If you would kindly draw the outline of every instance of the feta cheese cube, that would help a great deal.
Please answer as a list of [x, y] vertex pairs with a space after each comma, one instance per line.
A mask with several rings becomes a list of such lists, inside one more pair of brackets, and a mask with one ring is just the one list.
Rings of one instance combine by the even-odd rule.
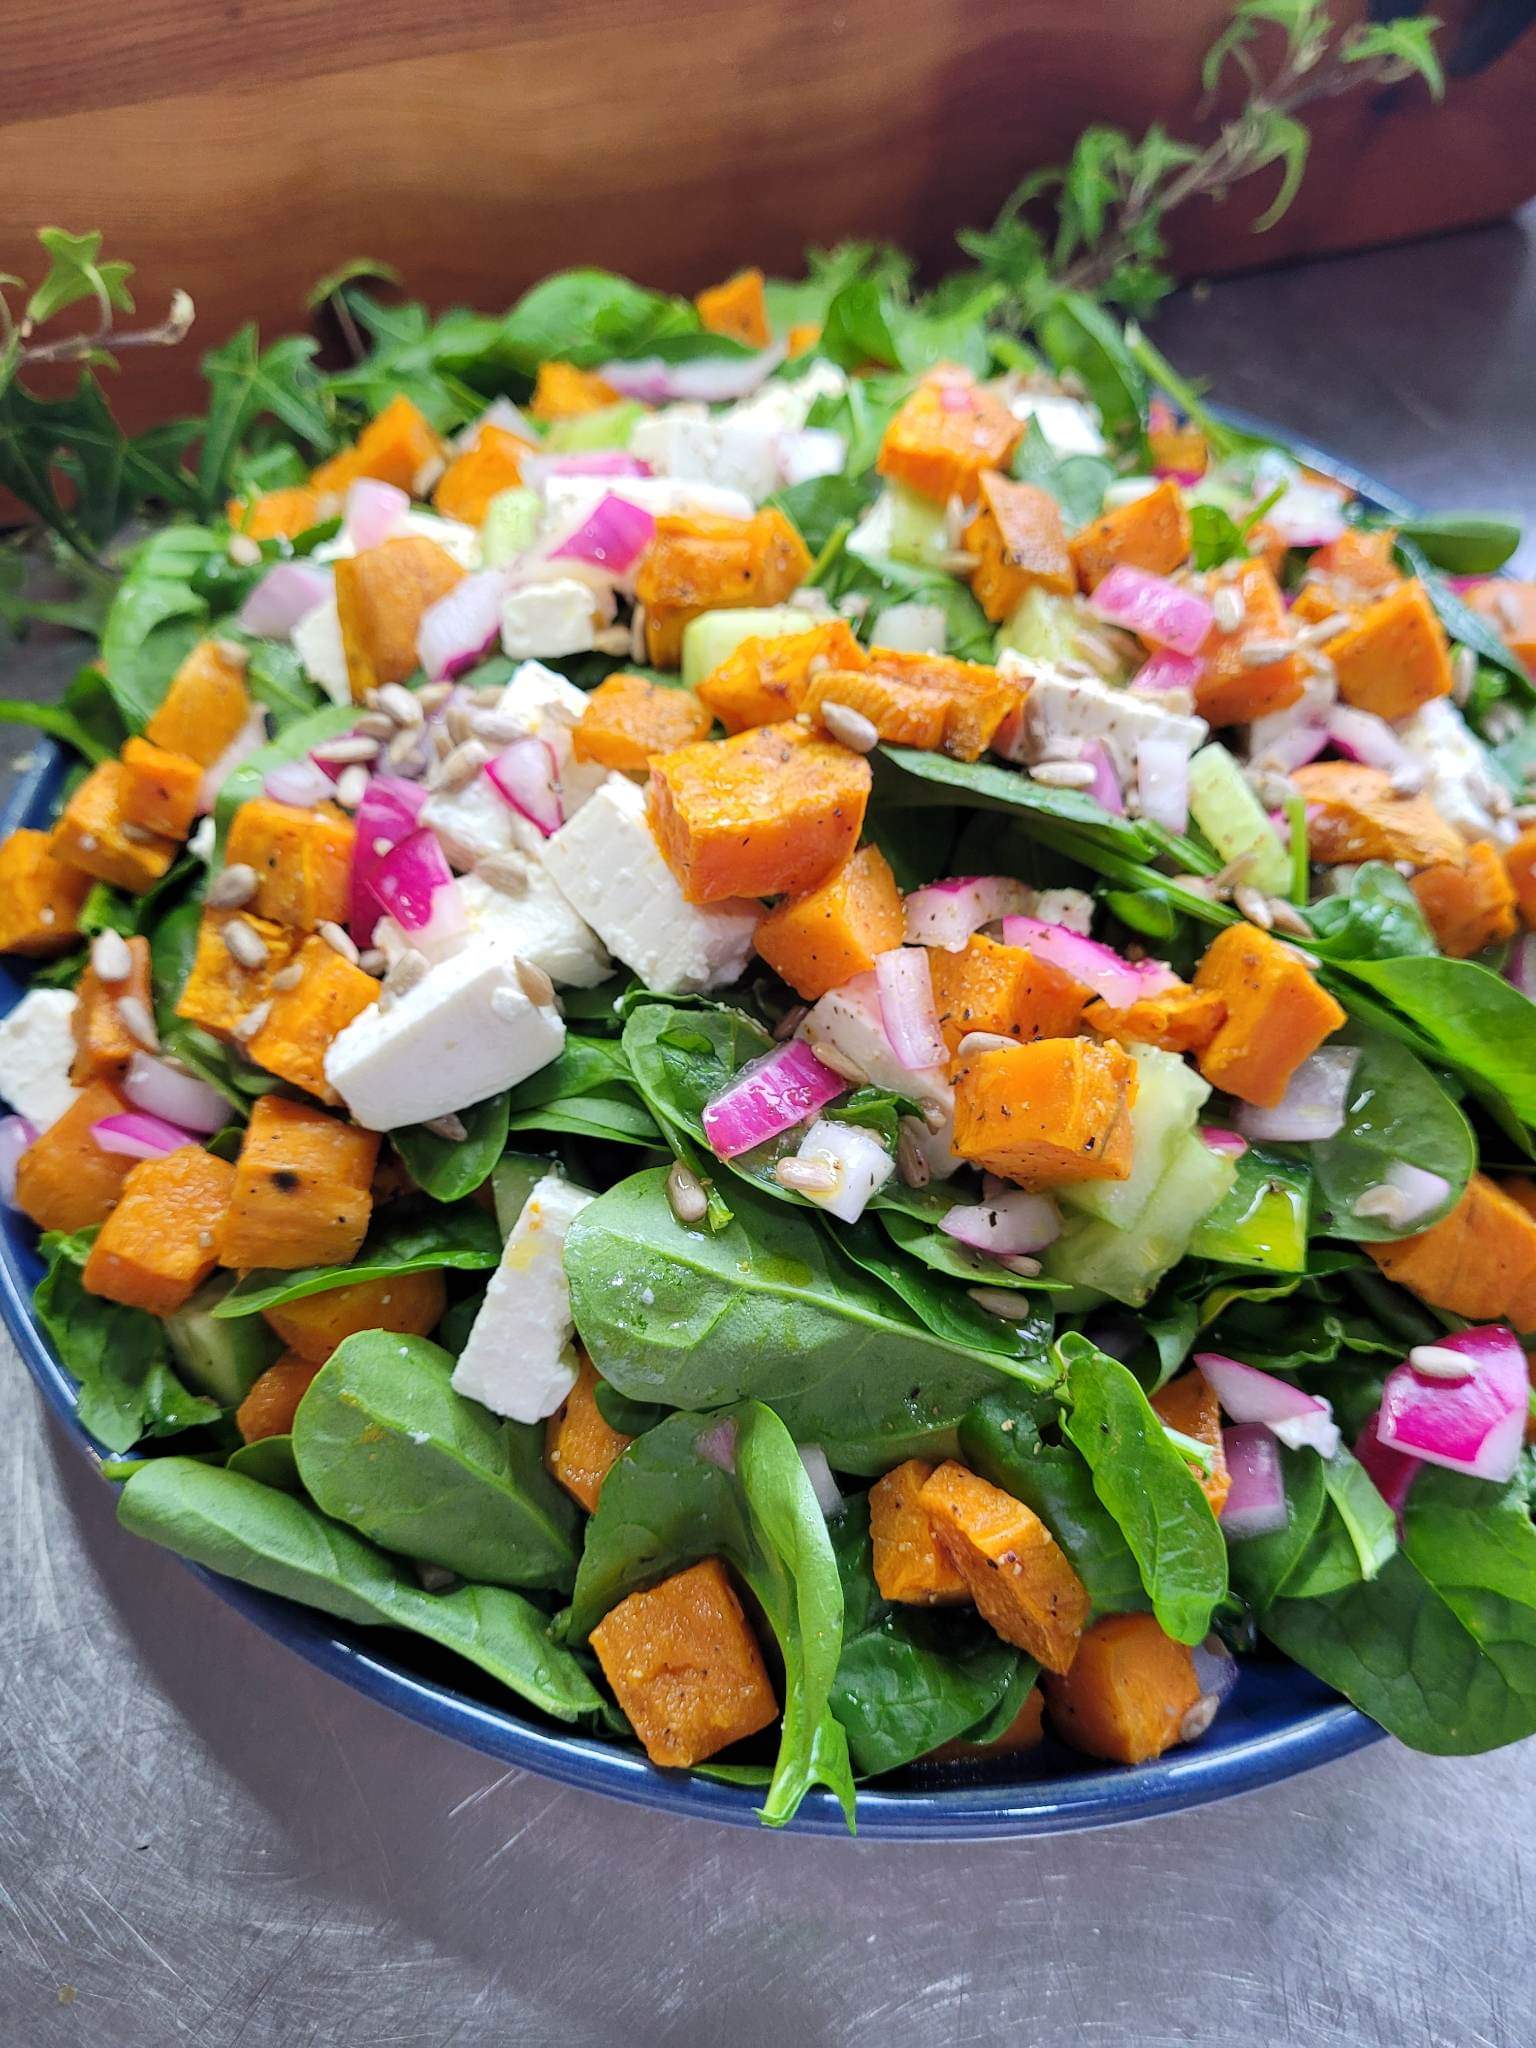
[[297, 622], [290, 635], [291, 643], [309, 677], [334, 704], [345, 705], [353, 701], [336, 600], [333, 595], [314, 607]]
[[[430, 540], [445, 550], [461, 567], [472, 571], [482, 566], [480, 536], [477, 527], [419, 508], [413, 508], [402, 514], [390, 537], [395, 538], [411, 536]], [[330, 541], [321, 544], [313, 551], [312, 560], [323, 563], [354, 556], [358, 550], [344, 527]]]
[[501, 634], [503, 650], [514, 659], [538, 656], [560, 657], [592, 650], [598, 630], [595, 594], [589, 585], [574, 578], [557, 577], [550, 581], [524, 585], [512, 591], [503, 602]]
[[1152, 698], [1115, 688], [1099, 680], [1067, 675], [1049, 664], [1029, 662], [1006, 650], [998, 665], [1004, 674], [1028, 677], [1029, 689], [1012, 758], [1029, 763], [1064, 755], [1075, 742], [1102, 741], [1123, 783], [1135, 774], [1137, 751], [1142, 740], [1153, 735], [1174, 737], [1191, 754], [1206, 740], [1207, 722], [1193, 715], [1168, 711]]
[[1078, 400], [1062, 395], [1022, 392], [1009, 401], [1009, 409], [1017, 419], [1036, 422], [1056, 453], [1063, 456], [1073, 454], [1103, 455], [1107, 446], [1096, 409]]
[[582, 523], [605, 495], [612, 494], [659, 517], [668, 514], [709, 514], [740, 518], [751, 518], [754, 507], [742, 491], [685, 476], [607, 477], [551, 476], [545, 486], [545, 533], [569, 533]]
[[796, 1035], [814, 1046], [824, 1043], [859, 1070], [876, 1087], [898, 1092], [932, 1111], [939, 1130], [927, 1130], [918, 1146], [935, 1177], [946, 1178], [961, 1164], [952, 1151], [954, 1092], [943, 1067], [914, 1070], [902, 1066], [883, 1027], [875, 974], [867, 971], [821, 997], [805, 1016]]
[[26, 994], [0, 1023], [0, 1097], [41, 1132], [59, 1119], [73, 1104], [79, 1091], [70, 1083], [69, 1072], [76, 1050], [71, 1024], [78, 1000], [70, 990], [35, 989]]
[[[1398, 735], [1425, 772], [1424, 794], [1440, 814], [1469, 842], [1486, 838], [1505, 843], [1513, 842], [1518, 830], [1509, 811], [1509, 792], [1484, 745], [1449, 698], [1439, 698], [1425, 704], [1397, 726]], [[1505, 799], [1497, 813], [1493, 807], [1501, 797]]]
[[726, 985], [739, 978], [749, 957], [760, 907], [742, 898], [703, 906], [687, 903], [650, 830], [642, 789], [622, 776], [611, 775], [588, 804], [545, 844], [545, 865], [564, 896], [615, 956], [659, 993], [694, 993]]
[[534, 1185], [514, 1225], [451, 1379], [454, 1389], [498, 1414], [526, 1424], [543, 1420], [559, 1407], [577, 1381], [577, 1364], [572, 1347], [574, 1328], [563, 1261], [565, 1238], [570, 1225], [593, 1198], [552, 1172]]
[[420, 813], [420, 822], [435, 832], [452, 866], [461, 872], [473, 869], [480, 862], [505, 853], [537, 851], [542, 844], [542, 834], [504, 799], [484, 771], [455, 791], [439, 790], [429, 796]]
[[[392, 961], [409, 946], [433, 959], [443, 958], [486, 943], [542, 969], [558, 985], [591, 987], [612, 973], [612, 964], [597, 937], [568, 904], [544, 868], [539, 853], [521, 856], [525, 881], [520, 889], [494, 885], [479, 874], [464, 875], [456, 885], [462, 923], [434, 948], [423, 944], [423, 933], [405, 934], [391, 917], [380, 921], [373, 940]], [[500, 856], [511, 864], [519, 862], [515, 852]]]
[[555, 1058], [564, 1045], [565, 1025], [554, 1003], [535, 1003], [521, 986], [516, 956], [497, 945], [482, 942], [433, 965], [420, 982], [390, 1003], [370, 1006], [332, 1041], [325, 1058], [325, 1074], [358, 1124], [370, 1130], [387, 1130], [421, 1122], [471, 1106], [520, 1081]]
[[587, 695], [561, 675], [531, 659], [518, 669], [508, 683], [496, 708], [499, 717], [522, 732], [542, 738], [554, 752], [564, 814], [568, 818], [597, 791], [609, 773], [601, 764], [578, 761], [574, 755], [573, 736], [587, 706]]

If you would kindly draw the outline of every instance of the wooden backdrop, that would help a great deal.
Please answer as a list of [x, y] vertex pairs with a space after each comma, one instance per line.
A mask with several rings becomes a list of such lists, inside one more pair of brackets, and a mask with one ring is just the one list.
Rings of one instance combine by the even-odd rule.
[[[1199, 56], [1229, 12], [1229, 0], [627, 0], [469, 0], [436, 9], [408, 0], [4, 0], [0, 96], [0, 270], [35, 270], [29, 232], [39, 222], [106, 229], [108, 252], [137, 262], [140, 309], [159, 309], [176, 283], [194, 294], [204, 346], [254, 312], [269, 332], [302, 323], [305, 286], [352, 254], [391, 260], [429, 301], [499, 305], [545, 270], [579, 260], [614, 265], [661, 284], [690, 290], [746, 260], [792, 270], [806, 244], [851, 235], [889, 235], [941, 265], [956, 225], [985, 220], [1026, 167], [1061, 157], [1086, 120], [1193, 122]], [[1246, 227], [1269, 193], [1190, 217], [1180, 240], [1186, 266], [1219, 268], [1491, 218], [1536, 191], [1536, 35], [1529, 35], [1435, 110], [1420, 86], [1337, 101], [1318, 117], [1318, 152], [1300, 202], [1278, 232], [1257, 241]], [[124, 410], [137, 424], [192, 396], [195, 349], [137, 359], [122, 383]], [[1472, 0], [1439, 5], [1454, 31]]]

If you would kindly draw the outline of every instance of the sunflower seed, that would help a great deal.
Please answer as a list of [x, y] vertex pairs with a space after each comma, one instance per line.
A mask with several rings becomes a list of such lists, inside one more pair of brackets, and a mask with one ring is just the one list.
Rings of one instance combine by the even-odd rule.
[[235, 1035], [244, 1042], [248, 1042], [257, 1035], [270, 1018], [272, 1006], [270, 999], [256, 1005], [236, 1022], [234, 1029]]
[[259, 969], [268, 962], [268, 948], [258, 932], [241, 918], [235, 917], [227, 921], [223, 929], [223, 938], [227, 949], [238, 965], [251, 970]]
[[834, 739], [857, 754], [869, 754], [879, 742], [878, 728], [867, 716], [839, 702], [823, 701], [818, 708], [821, 721]]
[[1459, 645], [1455, 650], [1452, 660], [1452, 699], [1457, 706], [1466, 706], [1476, 679], [1477, 662], [1475, 654], [1471, 648]]
[[516, 712], [502, 709], [470, 713], [468, 737], [477, 739], [495, 747], [505, 746], [527, 735], [527, 721]]
[[353, 733], [327, 742], [312, 750], [314, 758], [321, 762], [339, 766], [355, 763], [369, 763], [376, 759], [380, 750], [379, 739], [362, 733]]
[[936, 1134], [946, 1129], [951, 1120], [949, 1111], [941, 1103], [929, 1100], [921, 1104], [922, 1119], [929, 1132]]
[[159, 1040], [152, 1013], [144, 1000], [134, 995], [124, 995], [116, 999], [116, 1007], [119, 1020], [132, 1038], [145, 1049], [156, 1052], [159, 1048]]
[[1405, 761], [1390, 771], [1388, 779], [1388, 788], [1393, 795], [1400, 797], [1411, 797], [1421, 792], [1426, 778], [1424, 769], [1415, 762]]
[[471, 694], [470, 703], [477, 709], [493, 708], [499, 705], [505, 693], [505, 687], [501, 685], [486, 685], [477, 689]]
[[425, 685], [415, 693], [415, 699], [424, 714], [434, 713], [440, 710], [448, 701], [455, 685], [448, 681], [440, 681]]
[[230, 561], [239, 567], [255, 567], [262, 559], [260, 545], [248, 535], [237, 533], [230, 536], [227, 550]]
[[1268, 902], [1272, 928], [1299, 937], [1312, 937], [1312, 928], [1297, 906], [1282, 897], [1269, 897]]
[[699, 1223], [707, 1213], [708, 1197], [703, 1184], [689, 1168], [680, 1161], [674, 1163], [666, 1177], [666, 1196], [673, 1213], [679, 1222], [688, 1225]]
[[1415, 1372], [1423, 1376], [1446, 1381], [1464, 1381], [1474, 1376], [1477, 1362], [1463, 1353], [1446, 1346], [1431, 1344], [1421, 1344], [1410, 1349], [1406, 1360]]
[[366, 972], [377, 979], [386, 974], [389, 964], [387, 955], [379, 947], [364, 949], [360, 956], [359, 965]]
[[420, 727], [399, 727], [385, 749], [385, 760], [391, 768], [404, 769], [420, 757], [426, 737]]
[[551, 1004], [555, 999], [555, 987], [549, 975], [532, 961], [520, 957], [514, 962], [516, 977], [523, 992], [530, 1002], [540, 1006]]
[[1298, 652], [1296, 642], [1289, 638], [1260, 637], [1248, 640], [1239, 651], [1239, 660], [1243, 666], [1254, 668], [1268, 666], [1288, 658]]
[[1241, 884], [1233, 890], [1233, 905], [1245, 919], [1266, 931], [1273, 929], [1274, 918], [1269, 899], [1258, 889], [1248, 884]]
[[272, 977], [271, 986], [276, 991], [287, 992], [297, 987], [304, 978], [305, 968], [301, 961], [295, 960], [280, 970]]
[[1225, 634], [1233, 634], [1240, 630], [1246, 620], [1246, 606], [1241, 592], [1234, 585], [1224, 584], [1216, 589], [1211, 600], [1214, 621], [1219, 631]]
[[1028, 1320], [1035, 1311], [1027, 1297], [1005, 1290], [977, 1287], [966, 1290], [969, 1298], [986, 1311], [1003, 1319], [1014, 1321]]
[[592, 644], [594, 651], [621, 657], [629, 656], [631, 652], [631, 633], [628, 625], [613, 625], [594, 634]]
[[344, 768], [334, 788], [334, 799], [344, 809], [355, 810], [362, 802], [367, 793], [371, 778], [366, 767], [358, 762]]
[[834, 1047], [821, 1040], [811, 1040], [812, 1054], [834, 1073], [856, 1085], [867, 1085], [868, 1077], [864, 1070]]
[[355, 732], [380, 741], [391, 739], [396, 729], [394, 722], [383, 711], [365, 711], [356, 719]]
[[401, 996], [420, 983], [428, 973], [430, 964], [425, 956], [413, 948], [407, 948], [400, 953], [389, 967], [384, 984], [385, 990], [393, 997]]
[[423, 1128], [446, 1141], [457, 1143], [465, 1141], [468, 1135], [467, 1127], [456, 1113], [449, 1112], [440, 1116], [425, 1120]]
[[350, 936], [338, 923], [324, 919], [317, 927], [318, 936], [335, 952], [350, 963], [356, 965], [359, 960], [359, 949]]
[[378, 691], [378, 710], [389, 716], [396, 726], [402, 728], [415, 728], [423, 724], [424, 714], [421, 705], [414, 692], [394, 682], [383, 685]]
[[999, 1254], [998, 1261], [1005, 1269], [1021, 1277], [1031, 1278], [1038, 1277], [1042, 1270], [1042, 1264], [1040, 1260], [1024, 1254]]
[[1018, 1042], [1006, 1035], [979, 1030], [966, 1033], [959, 1042], [957, 1049], [957, 1057], [968, 1059], [989, 1052], [1014, 1048]]
[[108, 929], [100, 932], [91, 943], [91, 966], [99, 981], [110, 986], [128, 981], [133, 969], [133, 957], [126, 940], [118, 931]]
[[917, 1118], [905, 1117], [899, 1121], [897, 1155], [898, 1173], [904, 1185], [916, 1189], [929, 1185], [931, 1178], [931, 1168], [921, 1148], [923, 1139], [927, 1134], [924, 1126]]
[[122, 820], [119, 824], [119, 830], [123, 838], [132, 844], [147, 845], [155, 844], [160, 836], [151, 830], [132, 821]]
[[496, 891], [512, 896], [524, 894], [529, 886], [531, 875], [529, 864], [523, 856], [511, 851], [491, 856], [479, 862], [473, 872]]
[[222, 662], [243, 670], [248, 667], [250, 658], [250, 649], [240, 642], [227, 637], [217, 637], [210, 642], [213, 650]]
[[1339, 612], [1305, 626], [1295, 636], [1298, 644], [1304, 647], [1320, 647], [1335, 638], [1354, 623], [1348, 613]]
[[808, 1005], [801, 1003], [790, 1007], [773, 1028], [771, 1035], [778, 1042], [783, 1042], [793, 1037], [808, 1013]]
[[1036, 764], [1028, 770], [1031, 779], [1044, 786], [1063, 789], [1084, 789], [1095, 781], [1095, 769], [1088, 762], [1059, 760], [1046, 760]]
[[477, 739], [469, 739], [455, 747], [438, 765], [434, 772], [435, 787], [451, 792], [464, 787], [474, 779], [492, 758], [490, 750]]
[[1397, 1226], [1406, 1220], [1407, 1198], [1400, 1189], [1387, 1182], [1381, 1182], [1368, 1187], [1358, 1196], [1352, 1206], [1354, 1216], [1368, 1219], [1378, 1218], [1393, 1226]]
[[829, 1159], [813, 1156], [802, 1158], [786, 1158], [777, 1162], [773, 1170], [774, 1178], [781, 1187], [810, 1196], [836, 1193], [841, 1175]]
[[1182, 1743], [1193, 1743], [1206, 1733], [1212, 1724], [1221, 1704], [1220, 1694], [1213, 1693], [1201, 1695], [1185, 1713], [1179, 1724], [1179, 1738]]

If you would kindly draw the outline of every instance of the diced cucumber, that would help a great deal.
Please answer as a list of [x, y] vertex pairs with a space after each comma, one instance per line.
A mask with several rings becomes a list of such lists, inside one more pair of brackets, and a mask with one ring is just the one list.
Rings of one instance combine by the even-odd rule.
[[211, 1312], [235, 1284], [232, 1275], [208, 1281], [178, 1313], [164, 1319], [167, 1340], [178, 1367], [190, 1385], [228, 1407], [237, 1406], [266, 1367], [275, 1360], [283, 1347], [259, 1315], [218, 1320]]
[[550, 453], [584, 452], [627, 447], [634, 425], [647, 409], [637, 401], [624, 400], [612, 405], [551, 423], [545, 435], [545, 446]]
[[540, 515], [540, 501], [535, 491], [515, 485], [495, 495], [490, 501], [482, 518], [481, 531], [482, 558], [486, 567], [500, 567], [531, 546], [536, 534]]
[[1126, 1230], [1132, 1229], [1141, 1218], [1167, 1170], [1183, 1137], [1194, 1129], [1199, 1111], [1212, 1089], [1181, 1057], [1153, 1047], [1139, 1046], [1131, 1051], [1138, 1067], [1138, 1087], [1132, 1112], [1133, 1149], [1131, 1174], [1125, 1181], [1090, 1181], [1062, 1189], [1061, 1203]]
[[1071, 600], [1033, 585], [1000, 629], [997, 638], [997, 652], [1014, 651], [1029, 660], [1056, 665], [1076, 658], [1075, 614]]
[[950, 537], [946, 508], [932, 499], [899, 484], [887, 485], [891, 520], [888, 553], [896, 560], [928, 568], [943, 569], [954, 545]]
[[1094, 1216], [1074, 1215], [1043, 1259], [1047, 1276], [1096, 1289], [1130, 1307], [1141, 1307], [1167, 1272], [1185, 1255], [1200, 1220], [1227, 1194], [1236, 1176], [1236, 1163], [1230, 1156], [1215, 1152], [1193, 1131], [1180, 1142], [1137, 1227], [1125, 1231]]
[[554, 1169], [549, 1158], [509, 1151], [492, 1169], [491, 1182], [496, 1221], [504, 1242], [509, 1235], [536, 1183]]
[[1238, 1160], [1235, 1182], [1224, 1200], [1201, 1221], [1190, 1243], [1191, 1254], [1205, 1259], [1284, 1272], [1301, 1272], [1306, 1268], [1312, 1176], [1308, 1165], [1251, 1147]]
[[1243, 880], [1267, 894], [1284, 894], [1290, 883], [1289, 855], [1230, 752], [1216, 741], [1199, 750], [1191, 760], [1189, 774], [1189, 806], [1192, 816], [1215, 850], [1229, 863], [1246, 854], [1249, 858]]
[[682, 681], [690, 689], [722, 663], [749, 637], [775, 638], [808, 631], [819, 622], [811, 613], [791, 605], [769, 608], [715, 610], [701, 614], [684, 627], [682, 650]]

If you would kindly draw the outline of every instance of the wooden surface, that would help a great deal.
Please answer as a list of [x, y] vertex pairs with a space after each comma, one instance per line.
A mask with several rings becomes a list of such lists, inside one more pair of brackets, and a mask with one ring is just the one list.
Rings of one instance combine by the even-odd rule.
[[[544, 271], [576, 261], [612, 264], [663, 285], [692, 289], [746, 260], [794, 270], [805, 246], [855, 234], [892, 236], [933, 266], [948, 261], [955, 226], [986, 220], [1025, 168], [1061, 157], [1086, 121], [1193, 123], [1198, 57], [1229, 10], [1229, 0], [685, 0], [634, 0], [622, 9], [588, 0], [469, 0], [452, 11], [387, 0], [357, 10], [330, 0], [141, 0], [6, 0], [0, 84], [0, 270], [31, 270], [30, 231], [39, 222], [106, 229], [109, 251], [136, 261], [141, 307], [159, 309], [176, 283], [193, 293], [204, 347], [255, 312], [269, 332], [303, 324], [303, 292], [316, 276], [353, 254], [391, 260], [429, 301], [500, 305]], [[1536, 189], [1536, 36], [1434, 109], [1420, 86], [1336, 102], [1318, 117], [1318, 156], [1299, 205], [1277, 234], [1255, 241], [1246, 226], [1270, 195], [1246, 193], [1226, 217], [1204, 208], [1188, 219], [1180, 252], [1191, 268], [1229, 268], [1302, 250], [1343, 248], [1501, 214]], [[134, 363], [120, 385], [125, 414], [138, 425], [196, 397], [195, 348]], [[1469, 0], [1439, 8], [1454, 25]]]

